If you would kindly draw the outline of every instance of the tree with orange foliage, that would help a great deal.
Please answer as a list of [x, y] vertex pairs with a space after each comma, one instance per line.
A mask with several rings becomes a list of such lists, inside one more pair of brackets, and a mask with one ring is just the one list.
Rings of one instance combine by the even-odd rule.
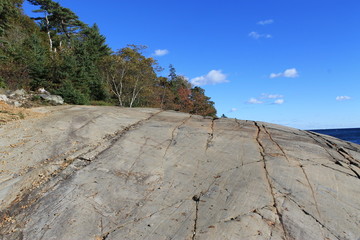
[[216, 110], [214, 106], [214, 102], [210, 101], [210, 97], [205, 96], [205, 90], [200, 87], [197, 86], [191, 89], [191, 99], [193, 103], [193, 107], [190, 113], [199, 115], [216, 117]]

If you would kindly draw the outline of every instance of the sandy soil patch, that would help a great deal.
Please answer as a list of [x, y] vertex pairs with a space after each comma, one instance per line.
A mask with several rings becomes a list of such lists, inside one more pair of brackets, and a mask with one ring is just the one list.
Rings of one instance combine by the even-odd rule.
[[30, 118], [35, 118], [40, 117], [45, 114], [37, 112], [32, 111], [32, 110], [19, 107], [15, 107], [11, 105], [9, 105], [2, 101], [0, 101], [0, 125], [6, 124], [7, 122], [25, 119]]

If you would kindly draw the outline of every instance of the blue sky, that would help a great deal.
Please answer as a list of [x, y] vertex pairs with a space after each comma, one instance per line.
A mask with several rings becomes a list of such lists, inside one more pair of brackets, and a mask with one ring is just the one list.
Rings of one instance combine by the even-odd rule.
[[[97, 23], [111, 48], [117, 50], [129, 44], [140, 44], [149, 46], [144, 55], [155, 57], [166, 70], [160, 74], [167, 77], [169, 64], [173, 64], [179, 74], [186, 76], [190, 81], [203, 87], [214, 102], [219, 115], [224, 114], [229, 117], [241, 119], [265, 121], [303, 129], [360, 127], [360, 77], [360, 0], [225, 0], [221, 1], [207, 0], [166, 0], [134, 0], [130, 1], [108, 0], [101, 1], [89, 0], [59, 0], [60, 4], [71, 9], [85, 22], [89, 24]], [[29, 7], [25, 7], [26, 12], [29, 13]]]

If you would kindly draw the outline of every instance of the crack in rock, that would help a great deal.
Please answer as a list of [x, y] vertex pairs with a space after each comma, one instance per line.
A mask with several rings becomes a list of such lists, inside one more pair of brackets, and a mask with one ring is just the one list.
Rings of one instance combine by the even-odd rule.
[[303, 206], [299, 205], [295, 200], [288, 195], [285, 195], [285, 198], [289, 199], [291, 201], [306, 215], [310, 217], [315, 221], [323, 228], [324, 228], [337, 239], [340, 240], [341, 238], [341, 237], [334, 233], [319, 220], [307, 211], [305, 210]]
[[[243, 123], [239, 123], [241, 122], [239, 120], [235, 118], [235, 122], [236, 122], [238, 126], [238, 130], [239, 129], [243, 128], [245, 124]], [[248, 121], [246, 119], [245, 123]]]
[[[333, 170], [341, 173], [346, 175], [347, 176], [353, 177], [357, 179], [359, 178], [355, 175], [353, 175], [347, 172], [343, 171], [340, 170], [332, 167], [325, 164], [317, 164], [315, 165], [319, 165]], [[341, 166], [343, 167], [341, 164], [336, 164]]]
[[265, 149], [260, 140], [260, 137], [261, 129], [257, 122], [254, 121], [254, 124], [257, 129], [256, 138], [256, 140], [258, 144], [260, 149], [260, 153], [262, 157], [263, 163], [263, 165], [267, 181], [268, 185], [270, 189], [271, 194], [273, 203], [273, 206], [278, 216], [281, 227], [284, 234], [285, 239], [288, 239], [286, 230], [283, 222], [282, 215], [277, 205], [275, 196], [274, 191], [275, 188], [271, 182], [270, 176], [268, 171], [265, 157], [266, 155]]
[[[300, 162], [298, 165], [301, 169], [305, 177], [309, 188], [310, 188], [311, 192], [314, 202], [317, 212], [319, 216], [320, 219], [321, 217], [321, 216], [318, 205], [315, 195], [315, 192], [311, 184], [307, 174], [305, 170], [303, 165]], [[268, 131], [264, 125], [262, 125], [263, 128], [268, 135], [271, 140], [281, 151], [284, 155], [288, 162], [290, 162], [290, 161], [283, 148], [273, 139], [271, 135]]]
[[193, 201], [195, 201], [195, 216], [193, 230], [192, 240], [195, 240], [197, 232], [198, 213], [199, 211], [199, 203], [202, 196], [202, 194], [198, 195], [194, 195], [192, 198]]
[[210, 129], [211, 127], [211, 133], [208, 133], [209, 136], [208, 137], [206, 145], [206, 150], [207, 150], [213, 145], [211, 144], [213, 140], [214, 136], [214, 128], [215, 120], [217, 119], [213, 118], [211, 124]]
[[[111, 234], [124, 227], [130, 224], [138, 222], [148, 218], [150, 218], [154, 215], [168, 209], [173, 207], [176, 206], [176, 210], [177, 209], [185, 202], [183, 199], [161, 209], [151, 213], [147, 215], [140, 218], [135, 218], [130, 221], [120, 224], [109, 231], [105, 233], [100, 236], [100, 239], [107, 239], [107, 237]], [[178, 206], [175, 205], [177, 205], [178, 203]]]
[[[292, 196], [291, 198], [291, 193], [285, 193], [279, 190], [278, 190], [284, 197], [286, 199], [292, 202], [306, 215], [310, 217], [318, 223], [321, 227], [325, 229], [337, 239], [339, 240], [342, 239], [341, 237], [334, 233], [319, 220], [307, 211], [305, 210], [305, 206], [303, 206], [296, 202], [294, 198]], [[326, 239], [328, 238], [323, 238]], [[290, 235], [289, 237], [291, 237]]]
[[[122, 137], [131, 130], [138, 127], [155, 116], [164, 111], [162, 110], [153, 114], [152, 114], [147, 118], [136, 122], [113, 134], [111, 138], [107, 136], [109, 143], [102, 144], [104, 146], [99, 153], [97, 150], [99, 144], [101, 146], [101, 141], [96, 147], [89, 150], [85, 153], [80, 153], [80, 155], [69, 159], [65, 158], [63, 163], [57, 169], [53, 170], [46, 175], [42, 176], [38, 183], [33, 183], [36, 185], [27, 189], [23, 189], [20, 191], [21, 193], [6, 209], [0, 212], [0, 225], [2, 228], [9, 223], [4, 220], [9, 217], [14, 218], [26, 208], [30, 207], [38, 201], [48, 190], [53, 188], [60, 182], [68, 178], [78, 171], [82, 169], [87, 166], [101, 154], [109, 149]], [[93, 151], [96, 151], [95, 157], [90, 158], [86, 158], [82, 156], [89, 154]]]
[[[314, 140], [320, 145], [322, 144], [321, 142], [314, 137], [311, 135], [313, 135], [324, 140], [326, 144], [329, 148], [333, 149], [346, 160], [349, 162], [344, 161], [347, 165], [349, 170], [350, 170], [355, 174], [358, 179], [360, 179], [360, 173], [359, 173], [351, 166], [354, 166], [360, 169], [360, 164], [358, 164], [356, 159], [355, 159], [347, 152], [341, 147], [340, 147], [336, 144], [330, 141], [322, 136], [315, 133], [308, 131], [310, 132], [307, 132], [310, 137]], [[339, 164], [339, 159], [335, 158], [326, 148], [323, 148], [332, 158], [335, 162], [337, 164], [344, 167], [342, 164]]]
[[192, 115], [189, 116], [189, 117], [185, 119], [178, 125], [174, 127], [171, 134], [171, 138], [169, 143], [167, 147], [163, 156], [164, 159], [170, 147], [175, 141], [175, 131], [181, 127], [181, 126], [185, 125], [187, 121], [191, 119]]
[[282, 147], [274, 140], [272, 136], [264, 125], [262, 125], [263, 128], [265, 132], [268, 136], [271, 141], [275, 144], [282, 153], [284, 157], [285, 157], [288, 162], [290, 162], [290, 161], [287, 156], [287, 155]]

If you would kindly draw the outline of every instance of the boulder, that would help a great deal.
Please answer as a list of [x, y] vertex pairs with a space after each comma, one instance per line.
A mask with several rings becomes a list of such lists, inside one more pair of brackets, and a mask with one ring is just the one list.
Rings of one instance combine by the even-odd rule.
[[22, 105], [22, 103], [18, 101], [14, 100], [9, 100], [8, 103], [16, 107], [21, 107]]
[[60, 105], [64, 104], [64, 101], [62, 97], [58, 95], [41, 94], [40, 94], [39, 96], [43, 99], [53, 103], [56, 104], [60, 104]]
[[0, 239], [206, 239], [254, 239], [359, 240], [360, 234], [360, 146], [328, 136], [263, 122], [245, 121], [227, 118], [210, 119], [178, 112], [139, 108], [133, 109], [112, 107], [72, 106], [68, 105], [35, 109], [45, 113], [42, 118], [9, 123], [0, 127], [0, 147], [2, 154], [0, 161]]
[[12, 97], [22, 97], [28, 94], [26, 92], [24, 89], [19, 89], [17, 90], [16, 90], [10, 93], [9, 96]]
[[50, 95], [50, 93], [43, 88], [39, 88], [38, 91], [39, 93], [44, 94]]
[[9, 100], [6, 95], [4, 95], [0, 94], [0, 101], [2, 101], [7, 102]]

